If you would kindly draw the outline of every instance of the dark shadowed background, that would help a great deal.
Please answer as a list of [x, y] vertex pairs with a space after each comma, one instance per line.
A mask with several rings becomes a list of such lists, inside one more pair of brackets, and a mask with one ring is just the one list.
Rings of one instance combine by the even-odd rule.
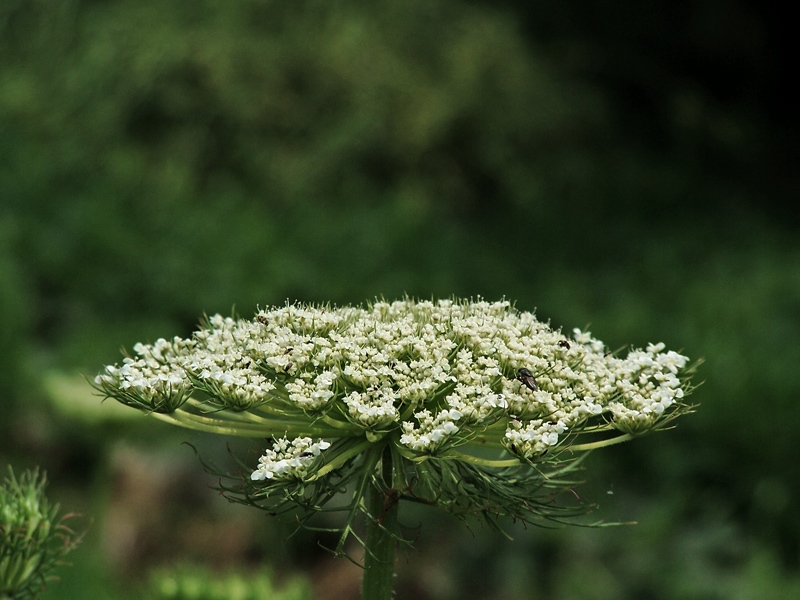
[[280, 2], [276, 0], [2, 0], [0, 12], [0, 461], [18, 469], [39, 465], [49, 473], [51, 498], [91, 521], [88, 536], [43, 598], [140, 599], [152, 568], [192, 562], [242, 570], [267, 564], [279, 578], [297, 574], [311, 577], [319, 598], [356, 599], [359, 570], [319, 548], [333, 538], [294, 530], [291, 524], [231, 506], [207, 487], [213, 484], [183, 440], [224, 461], [226, 439], [177, 430], [97, 399], [85, 380], [136, 342], [190, 333], [204, 312], [251, 316], [257, 307], [293, 301], [355, 303], [381, 296], [508, 298], [565, 330], [586, 325], [612, 348], [661, 341], [693, 358], [704, 358], [696, 413], [679, 421], [677, 429], [592, 455], [579, 494], [600, 504], [599, 517], [640, 524], [604, 529], [525, 530], [509, 525], [512, 540], [422, 509], [404, 506], [400, 519], [419, 530], [416, 547], [398, 560], [398, 597], [426, 600], [479, 599], [625, 600], [790, 598], [800, 596], [800, 433], [800, 230], [797, 111], [789, 90], [789, 18], [755, 1], [715, 0], [693, 3], [562, 1], [373, 0]]

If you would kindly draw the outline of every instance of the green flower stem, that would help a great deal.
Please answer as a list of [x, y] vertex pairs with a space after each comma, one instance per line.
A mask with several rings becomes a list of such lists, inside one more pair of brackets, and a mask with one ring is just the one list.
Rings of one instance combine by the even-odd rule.
[[312, 476], [308, 478], [309, 481], [318, 479], [337, 469], [353, 457], [356, 456], [367, 449], [372, 445], [370, 441], [364, 441], [343, 452], [339, 455], [331, 462], [322, 467]]
[[296, 409], [292, 410], [289, 404], [281, 400], [274, 400], [268, 408], [265, 404], [256, 405], [245, 411], [230, 411], [191, 396], [178, 411], [201, 415], [224, 413], [227, 421], [255, 422], [261, 422], [265, 420], [296, 419], [297, 413]]
[[569, 446], [567, 449], [573, 452], [579, 452], [592, 450], [609, 446], [628, 441], [634, 439], [635, 436], [631, 434], [626, 434], [613, 438], [590, 443], [581, 444]]
[[[350, 423], [342, 421], [337, 420], [327, 415], [323, 415], [322, 418], [323, 422], [337, 429], [342, 429], [346, 430], [350, 433], [354, 432], [354, 427]], [[355, 431], [359, 431], [356, 428]]]
[[222, 419], [216, 419], [193, 414], [185, 411], [178, 411], [173, 413], [151, 413], [154, 417], [166, 422], [196, 430], [242, 437], [262, 437], [292, 435], [309, 435], [334, 438], [343, 437], [343, 430], [316, 426], [312, 425], [307, 422], [283, 422], [278, 420], [262, 424], [256, 425], [237, 421], [232, 423]]
[[496, 460], [482, 458], [459, 452], [453, 451], [444, 455], [442, 458], [447, 458], [461, 461], [489, 468], [499, 468], [519, 466], [522, 462], [516, 458]]
[[246, 429], [239, 426], [229, 426], [218, 420], [199, 417], [186, 412], [178, 413], [158, 413], [154, 412], [149, 415], [165, 422], [195, 430], [227, 435], [247, 437], [265, 437], [266, 435], [261, 427], [257, 429], [251, 428]]
[[390, 600], [392, 596], [392, 582], [394, 571], [395, 537], [391, 532], [395, 530], [397, 524], [398, 502], [373, 484], [369, 486], [368, 507], [369, 512], [367, 526], [364, 567], [364, 572], [362, 582], [362, 600]]

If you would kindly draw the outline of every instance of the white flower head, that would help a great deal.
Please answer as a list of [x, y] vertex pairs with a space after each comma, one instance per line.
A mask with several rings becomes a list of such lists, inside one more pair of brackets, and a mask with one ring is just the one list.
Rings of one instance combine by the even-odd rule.
[[391, 445], [390, 457], [418, 477], [417, 466], [426, 465], [426, 474], [451, 472], [440, 465], [469, 465], [473, 469], [548, 463], [590, 448], [611, 444], [659, 427], [686, 411], [688, 359], [658, 343], [617, 356], [588, 332], [575, 328], [570, 336], [503, 301], [468, 300], [417, 301], [407, 299], [355, 307], [289, 305], [260, 310], [252, 320], [213, 315], [188, 339], [176, 338], [134, 345], [134, 354], [96, 376], [95, 385], [105, 395], [184, 426], [236, 435], [271, 437], [276, 441], [259, 460], [249, 480], [261, 485], [326, 477], [358, 467], [361, 454]]
[[296, 438], [292, 440], [284, 437], [274, 441], [272, 447], [259, 460], [258, 467], [251, 475], [251, 480], [258, 481], [277, 479], [287, 479], [291, 478], [302, 479], [310, 466], [321, 453], [330, 447], [330, 443], [323, 440], [315, 442], [310, 438], [306, 437]]
[[508, 448], [515, 454], [529, 459], [541, 456], [559, 443], [559, 437], [567, 431], [567, 425], [562, 421], [553, 422], [536, 419], [524, 424], [516, 420], [511, 420], [505, 434], [505, 440]]

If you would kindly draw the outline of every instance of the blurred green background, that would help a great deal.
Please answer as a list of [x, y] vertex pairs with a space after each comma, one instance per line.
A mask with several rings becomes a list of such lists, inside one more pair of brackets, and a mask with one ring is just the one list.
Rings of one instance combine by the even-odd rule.
[[510, 526], [513, 543], [475, 523], [471, 529], [440, 515], [408, 506], [400, 517], [418, 532], [416, 547], [398, 560], [398, 597], [423, 599], [757, 599], [800, 597], [800, 396], [800, 229], [797, 114], [789, 90], [787, 18], [756, 2], [717, 0], [674, 5], [655, 2], [403, 0], [279, 2], [275, 0], [2, 0], [0, 10], [0, 460], [20, 469], [39, 465], [49, 472], [51, 499], [82, 515], [90, 533], [43, 598], [139, 599], [153, 569], [187, 563], [242, 570], [266, 566], [280, 578], [309, 577], [319, 598], [357, 598], [358, 568], [321, 550], [327, 535], [293, 531], [292, 524], [230, 506], [207, 487], [214, 483], [182, 441], [200, 445], [206, 455], [224, 460], [226, 440], [175, 429], [96, 399], [85, 380], [136, 342], [190, 334], [203, 312], [251, 315], [257, 306], [290, 301], [358, 302], [384, 295], [507, 297], [560, 327], [587, 326], [611, 347], [660, 341], [694, 358], [704, 357], [697, 411], [671, 431], [595, 454], [589, 461], [581, 497], [600, 504], [599, 517], [640, 524], [604, 529], [527, 530]]

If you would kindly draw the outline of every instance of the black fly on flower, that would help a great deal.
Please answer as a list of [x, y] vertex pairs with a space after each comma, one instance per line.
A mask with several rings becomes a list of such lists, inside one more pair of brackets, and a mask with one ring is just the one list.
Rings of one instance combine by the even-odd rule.
[[536, 381], [532, 373], [526, 368], [520, 368], [517, 372], [516, 379], [522, 383], [526, 387], [532, 391], [538, 391], [539, 389]]

